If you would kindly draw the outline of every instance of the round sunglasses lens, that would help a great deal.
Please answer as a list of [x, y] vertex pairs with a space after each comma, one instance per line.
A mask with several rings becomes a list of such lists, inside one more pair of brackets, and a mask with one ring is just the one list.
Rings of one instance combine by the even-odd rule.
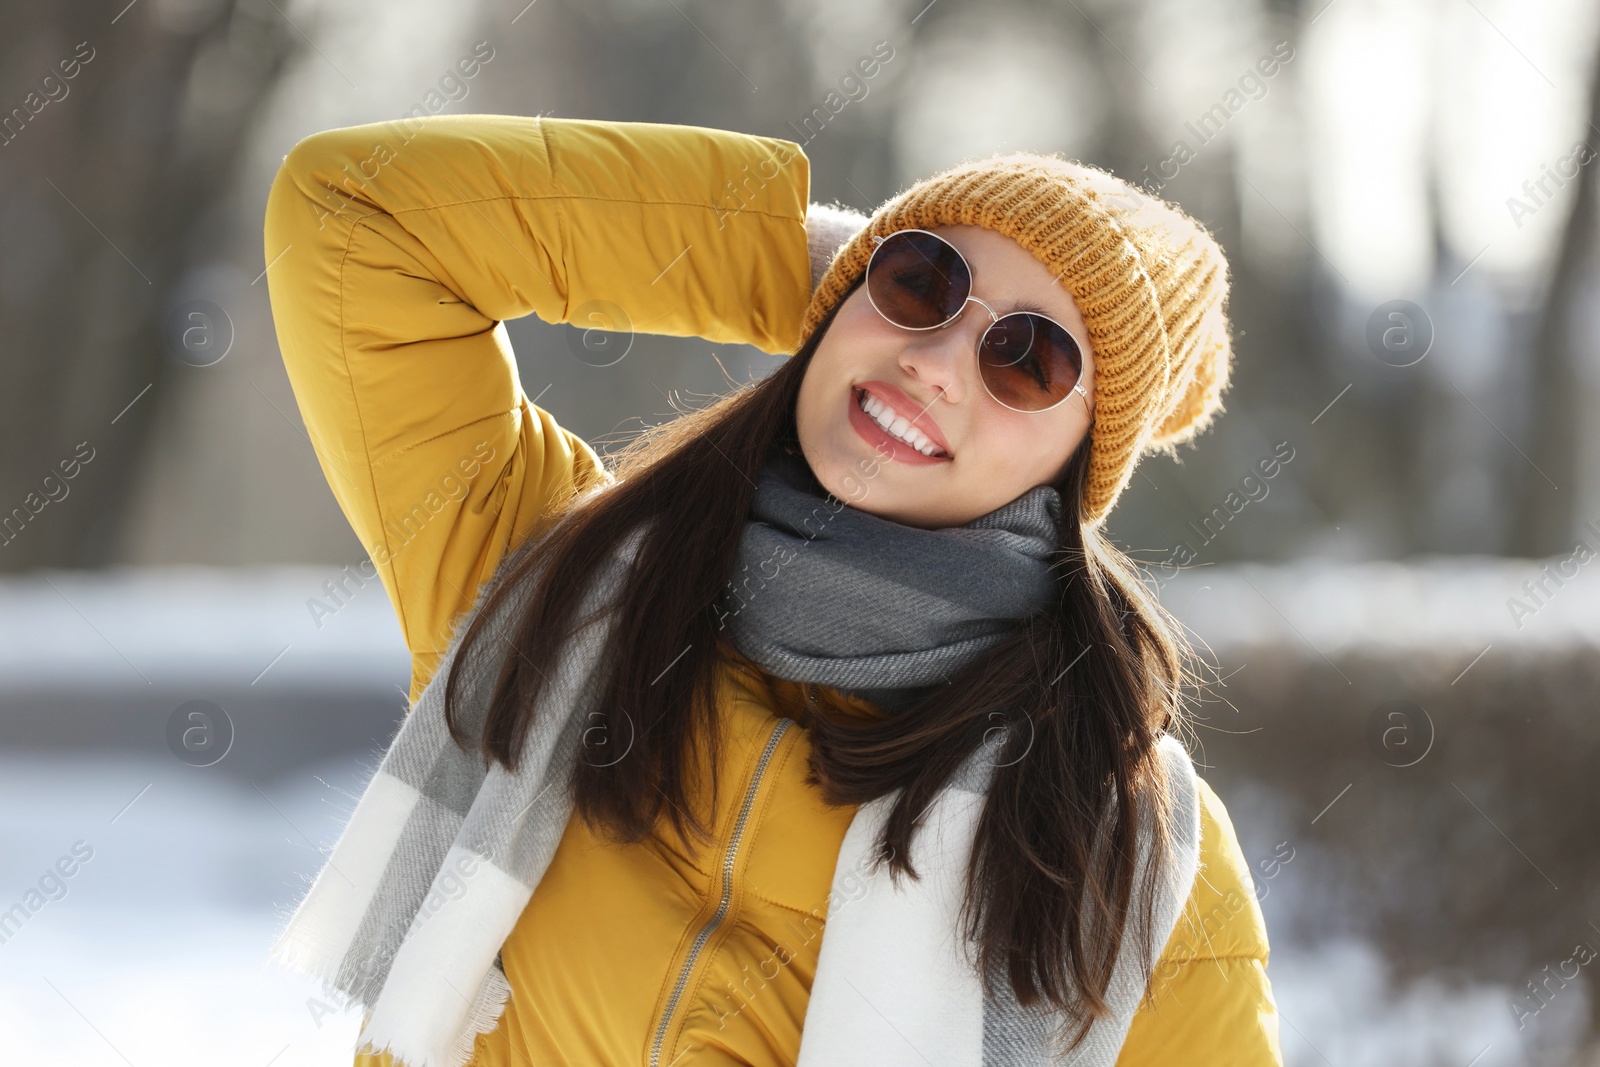
[[954, 318], [961, 310], [971, 289], [971, 279], [966, 264], [953, 246], [932, 233], [901, 231], [888, 237], [875, 249], [867, 271], [867, 287], [873, 304], [886, 319], [899, 326], [915, 329], [926, 329], [938, 326]]
[[1038, 411], [1053, 407], [1066, 398], [1078, 382], [1082, 371], [1082, 353], [1077, 343], [1065, 329], [1052, 320], [1033, 313], [1015, 313], [1001, 317], [985, 332], [979, 347], [979, 368], [983, 381], [993, 397], [1002, 404], [1017, 410]]

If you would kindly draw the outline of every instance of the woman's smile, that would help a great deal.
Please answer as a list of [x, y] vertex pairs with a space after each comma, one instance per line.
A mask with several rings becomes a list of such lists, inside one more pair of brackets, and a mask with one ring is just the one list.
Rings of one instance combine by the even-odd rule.
[[878, 453], [888, 459], [913, 465], [927, 465], [951, 462], [953, 457], [943, 433], [935, 420], [900, 389], [882, 380], [858, 383], [849, 390], [847, 405], [849, 422], [859, 436]]

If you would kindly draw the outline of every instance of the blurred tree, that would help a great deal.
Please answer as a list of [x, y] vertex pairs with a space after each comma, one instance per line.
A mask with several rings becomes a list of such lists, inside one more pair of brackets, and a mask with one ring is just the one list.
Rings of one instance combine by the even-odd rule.
[[[1531, 345], [1528, 405], [1532, 434], [1529, 455], [1538, 472], [1519, 479], [1513, 501], [1511, 554], [1537, 558], [1571, 551], [1578, 524], [1578, 479], [1581, 470], [1579, 420], [1583, 395], [1578, 364], [1583, 357], [1577, 327], [1579, 306], [1591, 299], [1596, 270], [1596, 233], [1599, 223], [1597, 162], [1580, 167], [1577, 187]], [[1583, 140], [1592, 146], [1600, 142], [1600, 47], [1596, 47]]]
[[[1562, 489], [1557, 493], [1507, 446], [1503, 474], [1480, 499], [1455, 493], [1502, 447], [1498, 432], [1444, 378], [1382, 364], [1352, 328], [1372, 310], [1324, 255], [1309, 176], [1331, 168], [1312, 107], [1315, 40], [1348, 10], [1319, 0], [1211, 0], [1193, 15], [1173, 0], [1010, 0], [981, 8], [920, 0], [546, 0], [532, 7], [481, 5], [482, 32], [503, 55], [461, 110], [690, 123], [803, 140], [815, 198], [868, 209], [923, 173], [928, 148], [964, 152], [990, 129], [995, 147], [1062, 151], [1140, 182], [1194, 117], [1218, 101], [1263, 42], [1285, 38], [1304, 51], [1222, 136], [1160, 191], [1210, 226], [1230, 255], [1237, 364], [1226, 417], [1176, 464], [1143, 464], [1114, 522], [1117, 540], [1161, 560], [1221, 504], [1273, 442], [1289, 439], [1301, 454], [1267, 503], [1204, 544], [1203, 562], [1319, 555], [1396, 558], [1427, 551], [1560, 551], [1573, 523], [1577, 415], [1575, 310], [1596, 267], [1594, 167], [1586, 168], [1528, 361], [1533, 385], [1513, 374], [1488, 412]], [[0, 569], [105, 563], [116, 558], [150, 429], [178, 403], [221, 403], [180, 399], [168, 332], [189, 271], [215, 260], [222, 225], [246, 281], [260, 269], [259, 218], [227, 217], [222, 200], [237, 162], [298, 36], [278, 0], [128, 0], [67, 8], [20, 0], [0, 48], [0, 121], [20, 111], [0, 140], [0, 416]], [[639, 355], [613, 368], [593, 368], [571, 353], [571, 330], [528, 320], [513, 325], [530, 392], [591, 439], [667, 414], [672, 391], [723, 388], [717, 361], [764, 370], [773, 361], [690, 342], [641, 337]], [[253, 437], [227, 454], [164, 476], [185, 491], [147, 503], [206, 537], [247, 524], [270, 544], [283, 487], [238, 467], [237, 453], [273, 465]], [[878, 38], [895, 47], [895, 58], [864, 95], [809, 137], [800, 127]], [[1020, 72], [961, 58], [1034, 54], [1013, 48], [1021, 31], [1058, 50], [1080, 86], [1059, 106], [1063, 82], [1022, 61]], [[1483, 323], [1482, 335], [1524, 331], [1479, 272], [1452, 291]], [[51, 502], [43, 479], [82, 442], [96, 450], [62, 504]], [[410, 89], [390, 100], [376, 92], [349, 106], [350, 123], [399, 112], [415, 97]], [[1465, 264], [1435, 218], [1437, 278], [1454, 279]], [[93, 56], [70, 81], [41, 84], [82, 43]], [[374, 5], [396, 23], [426, 7]], [[1039, 107], [1017, 105], [1016, 85], [1033, 85]], [[294, 11], [298, 27], [325, 49], [329, 39]], [[344, 539], [329, 541], [328, 559], [351, 551]], [[249, 197], [271, 176], [248, 175]], [[1534, 426], [1513, 429], [1519, 407]], [[263, 501], [246, 516], [237, 498]], [[193, 449], [191, 434], [166, 447]]]
[[[167, 340], [172, 298], [211, 231], [207, 215], [226, 192], [253, 119], [295, 46], [296, 32], [270, 0], [193, 0], [60, 4], [37, 1], [8, 5], [0, 75], [0, 333], [5, 345], [0, 382], [0, 570], [104, 564], [112, 558], [165, 381], [179, 367]], [[60, 465], [91, 456], [68, 481]]]

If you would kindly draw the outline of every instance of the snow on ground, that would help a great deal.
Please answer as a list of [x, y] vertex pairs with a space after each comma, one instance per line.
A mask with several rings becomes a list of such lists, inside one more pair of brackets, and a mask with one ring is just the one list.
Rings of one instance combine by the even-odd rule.
[[[313, 768], [262, 788], [188, 774], [183, 765], [109, 759], [0, 759], [0, 905], [9, 906], [79, 840], [94, 852], [65, 883], [65, 894], [47, 902], [0, 946], [0, 1063], [22, 1067], [216, 1067], [305, 1067], [348, 1062], [359, 1017], [333, 1009], [312, 981], [267, 960], [267, 949], [303, 881], [319, 868], [318, 848], [332, 844], [362, 772], [353, 763]], [[1270, 973], [1283, 1015], [1282, 1038], [1287, 1064], [1350, 1067], [1441, 1064], [1513, 1067], [1527, 1062], [1508, 1005], [1510, 989], [1485, 985], [1456, 989], [1432, 979], [1393, 983], [1378, 949], [1364, 942], [1347, 940], [1311, 946], [1275, 946]], [[1537, 1021], [1545, 1042], [1569, 1040], [1588, 1009], [1579, 986], [1564, 1006], [1559, 1000]]]
[[[0, 914], [22, 903], [0, 941], [0, 1062], [10, 1067], [296, 1066], [347, 1063], [359, 1019], [325, 1004], [315, 983], [266, 960], [272, 938], [335, 838], [370, 766], [372, 751], [319, 749], [320, 734], [308, 730], [292, 758], [225, 775], [169, 758], [158, 742], [138, 752], [75, 735], [69, 713], [57, 738], [41, 749], [35, 708], [31, 749], [7, 748], [4, 729], [27, 709], [28, 693], [101, 705], [165, 690], [321, 692], [336, 710], [377, 693], [390, 701], [366, 712], [378, 736], [398, 707], [406, 660], [386, 597], [376, 582], [350, 590], [335, 614], [316, 618], [308, 605], [339, 572], [334, 568], [284, 568], [238, 573], [198, 570], [37, 576], [0, 581]], [[1536, 563], [1456, 561], [1408, 568], [1380, 565], [1334, 569], [1211, 568], [1182, 576], [1163, 590], [1164, 599], [1211, 642], [1308, 642], [1326, 652], [1363, 643], [1445, 641], [1473, 652], [1492, 642], [1503, 651], [1528, 642], [1600, 644], [1595, 576], [1585, 573], [1555, 590], [1521, 628], [1510, 622], [1506, 601], [1540, 571]], [[1379, 945], [1349, 937], [1307, 945], [1275, 942], [1270, 972], [1282, 1011], [1283, 1048], [1289, 1065], [1505, 1067], [1543, 1061], [1538, 1050], [1572, 1047], [1590, 1011], [1582, 986], [1576, 982], [1519, 1032], [1508, 986], [1436, 976], [1401, 982], [1389, 972]], [[1292, 905], [1293, 880], [1275, 883], [1266, 913]], [[315, 723], [319, 708], [291, 705], [295, 714]]]
[[[340, 1013], [322, 1000], [316, 983], [267, 960], [267, 950], [303, 878], [315, 872], [320, 861], [316, 848], [331, 843], [340, 825], [345, 798], [306, 773], [261, 789], [199, 774], [178, 762], [36, 757], [0, 759], [0, 908], [29, 903], [25, 893], [45, 883], [43, 902], [0, 943], [0, 1062], [17, 1067], [140, 1067], [232, 1064], [281, 1067], [347, 1062], [359, 1020], [355, 1012]], [[348, 791], [358, 783], [353, 765], [317, 769], [323, 779]], [[60, 879], [57, 863], [66, 855], [72, 875]]]

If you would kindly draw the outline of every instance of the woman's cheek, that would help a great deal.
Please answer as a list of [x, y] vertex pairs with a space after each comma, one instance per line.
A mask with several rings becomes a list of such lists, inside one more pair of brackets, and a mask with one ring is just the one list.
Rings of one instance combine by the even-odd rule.
[[1060, 449], [1060, 428], [1041, 416], [1008, 411], [974, 434], [979, 446], [982, 463], [995, 488], [1004, 487], [1006, 500], [1011, 500], [1036, 486], [1052, 481], [1057, 468], [1056, 454]]

